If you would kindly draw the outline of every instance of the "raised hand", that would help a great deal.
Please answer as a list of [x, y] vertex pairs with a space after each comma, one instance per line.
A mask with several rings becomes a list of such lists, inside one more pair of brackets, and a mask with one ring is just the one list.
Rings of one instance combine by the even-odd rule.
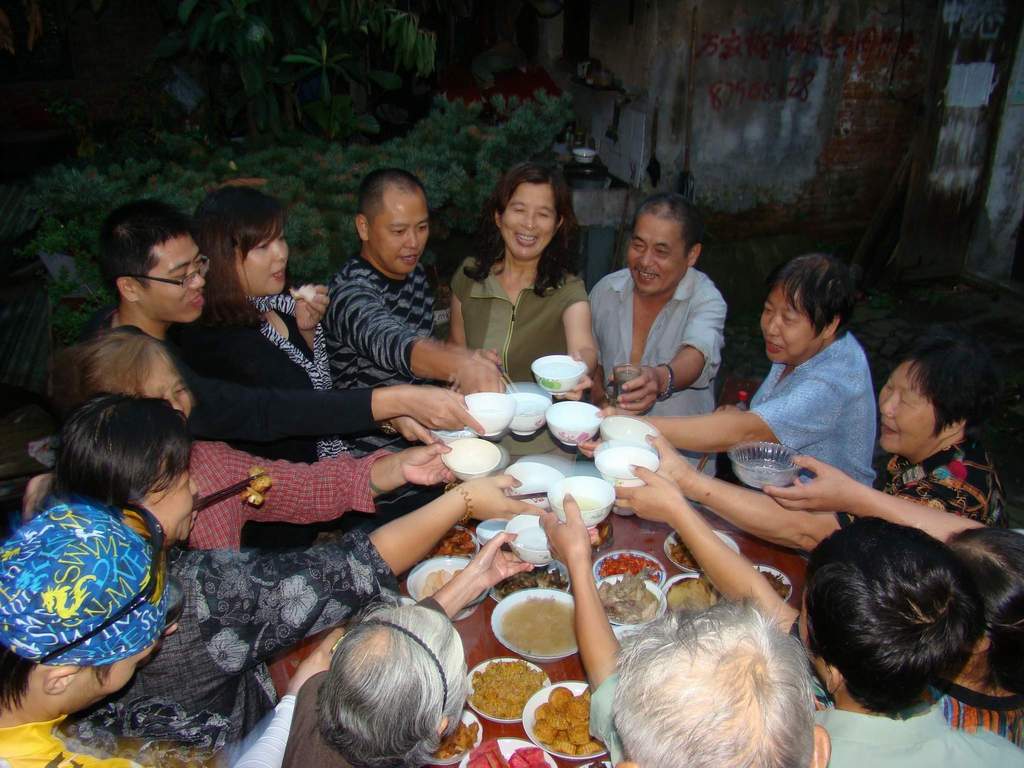
[[762, 491], [772, 497], [779, 505], [791, 510], [822, 511], [828, 512], [839, 511], [853, 511], [853, 498], [860, 489], [858, 482], [831, 465], [809, 456], [796, 456], [793, 461], [796, 465], [814, 473], [815, 478], [808, 480], [798, 477], [792, 486], [786, 487], [765, 486]]
[[328, 290], [325, 285], [305, 285], [298, 289], [292, 289], [291, 294], [296, 303], [294, 316], [299, 329], [307, 331], [313, 330], [323, 317], [329, 305]]
[[568, 493], [564, 498], [565, 522], [561, 522], [554, 512], [543, 512], [541, 518], [541, 524], [547, 536], [550, 550], [556, 559], [566, 564], [590, 560], [592, 552], [590, 534], [582, 519], [577, 502]]
[[633, 467], [634, 472], [638, 478], [644, 481], [644, 486], [616, 488], [616, 495], [621, 505], [632, 508], [637, 515], [645, 519], [673, 525], [673, 519], [678, 512], [690, 508], [688, 503], [673, 480], [661, 471], [655, 473], [642, 467]]
[[441, 456], [451, 450], [445, 443], [437, 442], [429, 445], [414, 447], [401, 452], [401, 475], [406, 482], [416, 485], [429, 486], [453, 481], [455, 477], [442, 461]]

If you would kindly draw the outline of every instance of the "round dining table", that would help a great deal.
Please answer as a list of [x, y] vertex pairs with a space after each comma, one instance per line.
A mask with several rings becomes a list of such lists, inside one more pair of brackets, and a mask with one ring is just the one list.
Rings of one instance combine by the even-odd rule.
[[[797, 607], [802, 597], [806, 559], [802, 553], [772, 544], [743, 532], [705, 509], [700, 509], [714, 528], [729, 534], [752, 563], [772, 566], [788, 576], [793, 588], [790, 603]], [[613, 539], [611, 547], [595, 553], [595, 558], [610, 551], [625, 549], [641, 550], [657, 558], [666, 570], [666, 579], [683, 572], [666, 556], [663, 548], [666, 537], [672, 532], [668, 525], [644, 520], [638, 517], [613, 514]], [[518, 656], [498, 642], [491, 629], [491, 615], [497, 603], [488, 596], [473, 613], [464, 619], [454, 622], [464, 645], [468, 670], [486, 659]], [[564, 659], [539, 665], [554, 683], [571, 680], [587, 680], [578, 654], [574, 654]], [[283, 691], [296, 665], [307, 653], [313, 642], [308, 641], [271, 666], [271, 673], [279, 693]], [[529, 740], [521, 723], [496, 723], [481, 717], [484, 740], [506, 737]], [[605, 760], [605, 757], [570, 760], [554, 757], [555, 763], [566, 768], [577, 768]]]

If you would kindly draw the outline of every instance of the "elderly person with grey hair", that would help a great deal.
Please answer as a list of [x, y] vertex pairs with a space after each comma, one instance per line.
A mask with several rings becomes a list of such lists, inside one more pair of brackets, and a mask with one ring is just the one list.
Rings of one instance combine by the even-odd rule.
[[262, 761], [237, 763], [235, 768], [275, 768], [282, 765], [293, 768], [419, 766], [429, 763], [443, 738], [457, 728], [467, 695], [467, 672], [462, 642], [450, 618], [500, 580], [533, 568], [500, 548], [514, 537], [504, 532], [490, 541], [448, 584], [416, 605], [400, 606], [377, 605], [369, 607], [331, 649], [328, 669], [310, 677], [289, 706], [281, 706], [262, 739], [276, 743], [276, 760], [265, 759], [270, 750], [266, 742], [259, 751]]

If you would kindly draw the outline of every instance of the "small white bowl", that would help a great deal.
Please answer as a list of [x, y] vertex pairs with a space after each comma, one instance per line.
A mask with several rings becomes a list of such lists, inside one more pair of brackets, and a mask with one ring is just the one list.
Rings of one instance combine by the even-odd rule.
[[441, 455], [442, 462], [461, 480], [465, 481], [487, 476], [497, 469], [502, 459], [502, 454], [498, 447], [492, 443], [479, 438], [462, 438], [449, 443], [451, 451]]
[[546, 423], [545, 412], [552, 403], [551, 397], [534, 392], [512, 392], [511, 396], [515, 402], [515, 414], [509, 426], [513, 434], [521, 436], [531, 435], [543, 427]]
[[590, 440], [597, 434], [601, 421], [600, 410], [591, 404], [577, 401], [561, 401], [550, 406], [546, 412], [546, 418], [549, 429], [560, 442], [570, 446], [576, 446], [579, 442]]
[[600, 433], [602, 440], [609, 441], [616, 440], [627, 441], [645, 446], [649, 446], [646, 440], [647, 435], [655, 436], [659, 433], [652, 425], [641, 419], [627, 416], [615, 415], [603, 419], [600, 428]]
[[607, 753], [606, 750], [584, 756], [576, 756], [554, 750], [551, 746], [544, 745], [537, 737], [535, 730], [537, 718], [536, 714], [541, 705], [549, 702], [552, 692], [557, 688], [567, 688], [576, 698], [589, 689], [589, 685], [582, 681], [559, 681], [548, 686], [535, 693], [526, 703], [523, 713], [523, 727], [528, 737], [537, 747], [554, 756], [567, 760], [593, 760]]
[[592, 148], [581, 147], [575, 147], [572, 151], [573, 156], [576, 161], [583, 164], [588, 164], [592, 163], [597, 154], [596, 150]]
[[560, 653], [552, 655], [541, 655], [516, 646], [509, 641], [504, 634], [502, 627], [504, 616], [512, 609], [521, 604], [531, 600], [553, 600], [574, 607], [574, 599], [570, 593], [547, 589], [528, 589], [511, 594], [495, 606], [491, 616], [491, 629], [494, 636], [502, 645], [523, 658], [538, 663], [546, 663], [569, 657], [577, 652], [578, 648], [576, 643], [571, 647]]
[[[642, 622], [627, 623], [615, 621], [609, 615], [608, 619], [611, 624], [626, 627], [638, 627], [651, 622], [664, 615], [667, 606], [664, 593], [659, 585], [649, 579], [645, 579], [645, 586], [652, 596], [654, 596], [658, 604], [655, 615], [649, 620]], [[601, 579], [595, 583], [599, 590], [602, 584], [615, 584], [622, 580], [626, 574], [618, 574]]]
[[[663, 551], [670, 562], [685, 573], [700, 573], [702, 569], [696, 569], [673, 557], [671, 546], [672, 543], [680, 543], [678, 536], [674, 531], [667, 535], [663, 544]], [[715, 534], [731, 549], [738, 554], [741, 552], [739, 545], [732, 537], [722, 531], [714, 530]]]
[[494, 518], [489, 520], [483, 521], [477, 525], [475, 533], [480, 545], [484, 545], [500, 533], [504, 531], [508, 521], [507, 520]]
[[545, 687], [550, 684], [550, 679], [542, 669], [532, 662], [512, 657], [495, 657], [481, 662], [472, 668], [467, 675], [467, 705], [482, 717], [493, 722], [502, 723], [514, 723], [521, 722], [522, 714], [514, 718], [500, 718], [489, 714], [474, 705], [471, 700], [474, 691], [473, 684], [473, 678], [476, 673], [485, 671], [490, 666], [497, 663], [507, 663], [520, 662], [524, 663], [533, 671], [543, 673], [546, 680]]
[[531, 370], [542, 388], [552, 394], [564, 394], [569, 392], [579, 384], [586, 372], [587, 368], [586, 364], [567, 355], [550, 355], [536, 359], [531, 365]]
[[506, 469], [506, 474], [511, 475], [520, 481], [520, 486], [511, 489], [511, 493], [526, 502], [543, 509], [549, 509], [550, 505], [547, 497], [547, 493], [553, 485], [565, 477], [562, 473], [546, 464], [520, 460]]
[[546, 534], [540, 524], [540, 518], [535, 515], [519, 515], [514, 517], [506, 524], [505, 532], [516, 534], [516, 538], [510, 543], [511, 548], [522, 561], [537, 565], [546, 565], [552, 561]]
[[474, 724], [478, 726], [477, 736], [472, 747], [465, 751], [450, 758], [440, 759], [432, 755], [430, 759], [430, 765], [452, 765], [460, 762], [467, 753], [481, 744], [483, 740], [483, 725], [474, 713], [468, 709], [464, 709], [461, 718], [461, 722], [468, 727]]
[[604, 479], [587, 476], [575, 476], [556, 482], [548, 492], [548, 500], [551, 508], [561, 521], [565, 521], [564, 497], [567, 493], [572, 495], [580, 507], [582, 522], [589, 528], [597, 525], [607, 517], [615, 500], [614, 487]]
[[762, 564], [755, 565], [756, 570], [766, 576], [774, 576], [780, 579], [787, 588], [787, 592], [783, 599], [788, 602], [793, 593], [792, 581], [784, 572], [774, 567]]
[[793, 484], [801, 469], [792, 462], [796, 452], [782, 444], [769, 442], [750, 442], [736, 445], [728, 452], [735, 474], [744, 484], [759, 489], [766, 485], [783, 487]]
[[516, 401], [512, 395], [504, 393], [482, 392], [468, 395], [465, 398], [468, 412], [485, 428], [484, 437], [498, 437], [508, 428], [516, 412]]
[[476, 437], [476, 433], [468, 429], [462, 429], [458, 430], [430, 430], [433, 435], [446, 444], [450, 444], [455, 441], [460, 439]]
[[604, 479], [617, 487], [634, 487], [644, 485], [643, 481], [636, 476], [631, 469], [632, 466], [641, 466], [655, 473], [660, 466], [660, 459], [657, 453], [648, 446], [616, 440], [602, 442], [595, 452], [595, 464]]
[[[470, 558], [464, 557], [433, 557], [425, 560], [416, 565], [409, 573], [406, 582], [406, 587], [411, 597], [417, 602], [427, 597], [424, 593], [427, 578], [432, 573], [443, 570], [450, 572], [461, 571], [469, 565]], [[487, 593], [486, 590], [482, 595], [475, 598], [453, 618], [457, 621], [467, 618], [474, 612], [485, 597]]]

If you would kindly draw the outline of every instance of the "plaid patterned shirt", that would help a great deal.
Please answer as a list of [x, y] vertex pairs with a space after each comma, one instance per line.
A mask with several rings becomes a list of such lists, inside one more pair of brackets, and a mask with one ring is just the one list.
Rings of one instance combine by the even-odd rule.
[[265, 494], [265, 504], [257, 507], [244, 503], [239, 493], [198, 513], [188, 543], [192, 549], [240, 549], [242, 527], [247, 521], [265, 522], [272, 521], [303, 524], [332, 520], [347, 511], [374, 512], [375, 507], [369, 486], [371, 467], [377, 459], [390, 453], [382, 450], [360, 459], [344, 454], [310, 464], [266, 460], [233, 448], [222, 442], [196, 441], [193, 445], [190, 463], [190, 473], [201, 496], [217, 491], [245, 478], [251, 466], [258, 465], [266, 469], [274, 484]]

